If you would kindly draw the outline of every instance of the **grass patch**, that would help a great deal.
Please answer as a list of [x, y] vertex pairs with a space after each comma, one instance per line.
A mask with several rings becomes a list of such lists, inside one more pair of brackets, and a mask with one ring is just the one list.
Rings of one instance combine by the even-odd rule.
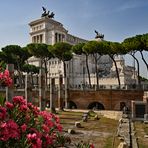
[[112, 136], [111, 136], [107, 138], [105, 144], [104, 148], [112, 148], [113, 138]]
[[148, 146], [148, 139], [143, 137], [146, 135], [148, 135], [148, 124], [143, 124], [145, 123], [136, 121], [135, 123], [134, 121], [134, 124], [136, 132], [136, 137], [138, 138], [138, 142], [137, 140], [139, 147], [140, 148], [147, 148]]
[[82, 112], [78, 112], [66, 111], [58, 111], [57, 113], [60, 115], [67, 115], [78, 116], [82, 116], [83, 113]]

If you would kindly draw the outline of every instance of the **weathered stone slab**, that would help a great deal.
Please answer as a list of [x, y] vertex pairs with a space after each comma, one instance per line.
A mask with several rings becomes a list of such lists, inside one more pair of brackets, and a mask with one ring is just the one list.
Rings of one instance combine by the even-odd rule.
[[81, 123], [79, 122], [75, 122], [75, 127], [80, 128], [81, 128]]

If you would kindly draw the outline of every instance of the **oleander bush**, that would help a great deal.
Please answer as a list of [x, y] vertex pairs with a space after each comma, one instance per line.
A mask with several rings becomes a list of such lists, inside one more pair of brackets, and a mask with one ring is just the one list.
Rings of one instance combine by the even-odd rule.
[[8, 87], [12, 85], [12, 80], [10, 76], [10, 74], [8, 70], [3, 71], [5, 72], [0, 72], [0, 85], [3, 86], [8, 86]]
[[[53, 114], [46, 111], [41, 111], [35, 106], [31, 104], [33, 103], [27, 103], [22, 96], [15, 96], [12, 101], [12, 103], [6, 101], [4, 106], [0, 106], [0, 147], [7, 148], [51, 148], [60, 146], [60, 140], [57, 144], [57, 140], [59, 139], [60, 133], [62, 130], [62, 126], [60, 125], [59, 118]], [[64, 145], [63, 142], [62, 145]]]

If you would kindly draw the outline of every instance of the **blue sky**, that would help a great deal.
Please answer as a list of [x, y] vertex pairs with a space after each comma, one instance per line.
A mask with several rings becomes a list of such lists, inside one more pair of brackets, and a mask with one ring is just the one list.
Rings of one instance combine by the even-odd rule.
[[[33, 20], [40, 18], [42, 11], [42, 6], [46, 7], [49, 10], [55, 12], [55, 20], [61, 22], [68, 31], [69, 29], [69, 33], [89, 40], [93, 39], [95, 36], [94, 29], [101, 33], [105, 34], [105, 40], [115, 41], [122, 42], [125, 38], [133, 36], [139, 34], [148, 33], [148, 0], [1, 0], [0, 5], [0, 48], [10, 44], [16, 44], [24, 46], [30, 42], [29, 35], [29, 28], [28, 23]], [[148, 77], [146, 72], [146, 68], [142, 61], [140, 61], [141, 71], [141, 75]], [[125, 63], [132, 65], [133, 61], [129, 55]], [[148, 62], [148, 53], [145, 53], [145, 57]], [[138, 53], [136, 57], [140, 57]]]

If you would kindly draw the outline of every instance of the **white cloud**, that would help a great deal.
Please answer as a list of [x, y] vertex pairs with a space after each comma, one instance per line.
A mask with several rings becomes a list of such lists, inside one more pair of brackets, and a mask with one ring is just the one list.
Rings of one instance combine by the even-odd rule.
[[148, 1], [143, 0], [139, 1], [141, 0], [129, 0], [127, 1], [121, 6], [116, 9], [119, 11], [124, 11], [128, 9], [132, 9], [144, 7], [148, 5]]

